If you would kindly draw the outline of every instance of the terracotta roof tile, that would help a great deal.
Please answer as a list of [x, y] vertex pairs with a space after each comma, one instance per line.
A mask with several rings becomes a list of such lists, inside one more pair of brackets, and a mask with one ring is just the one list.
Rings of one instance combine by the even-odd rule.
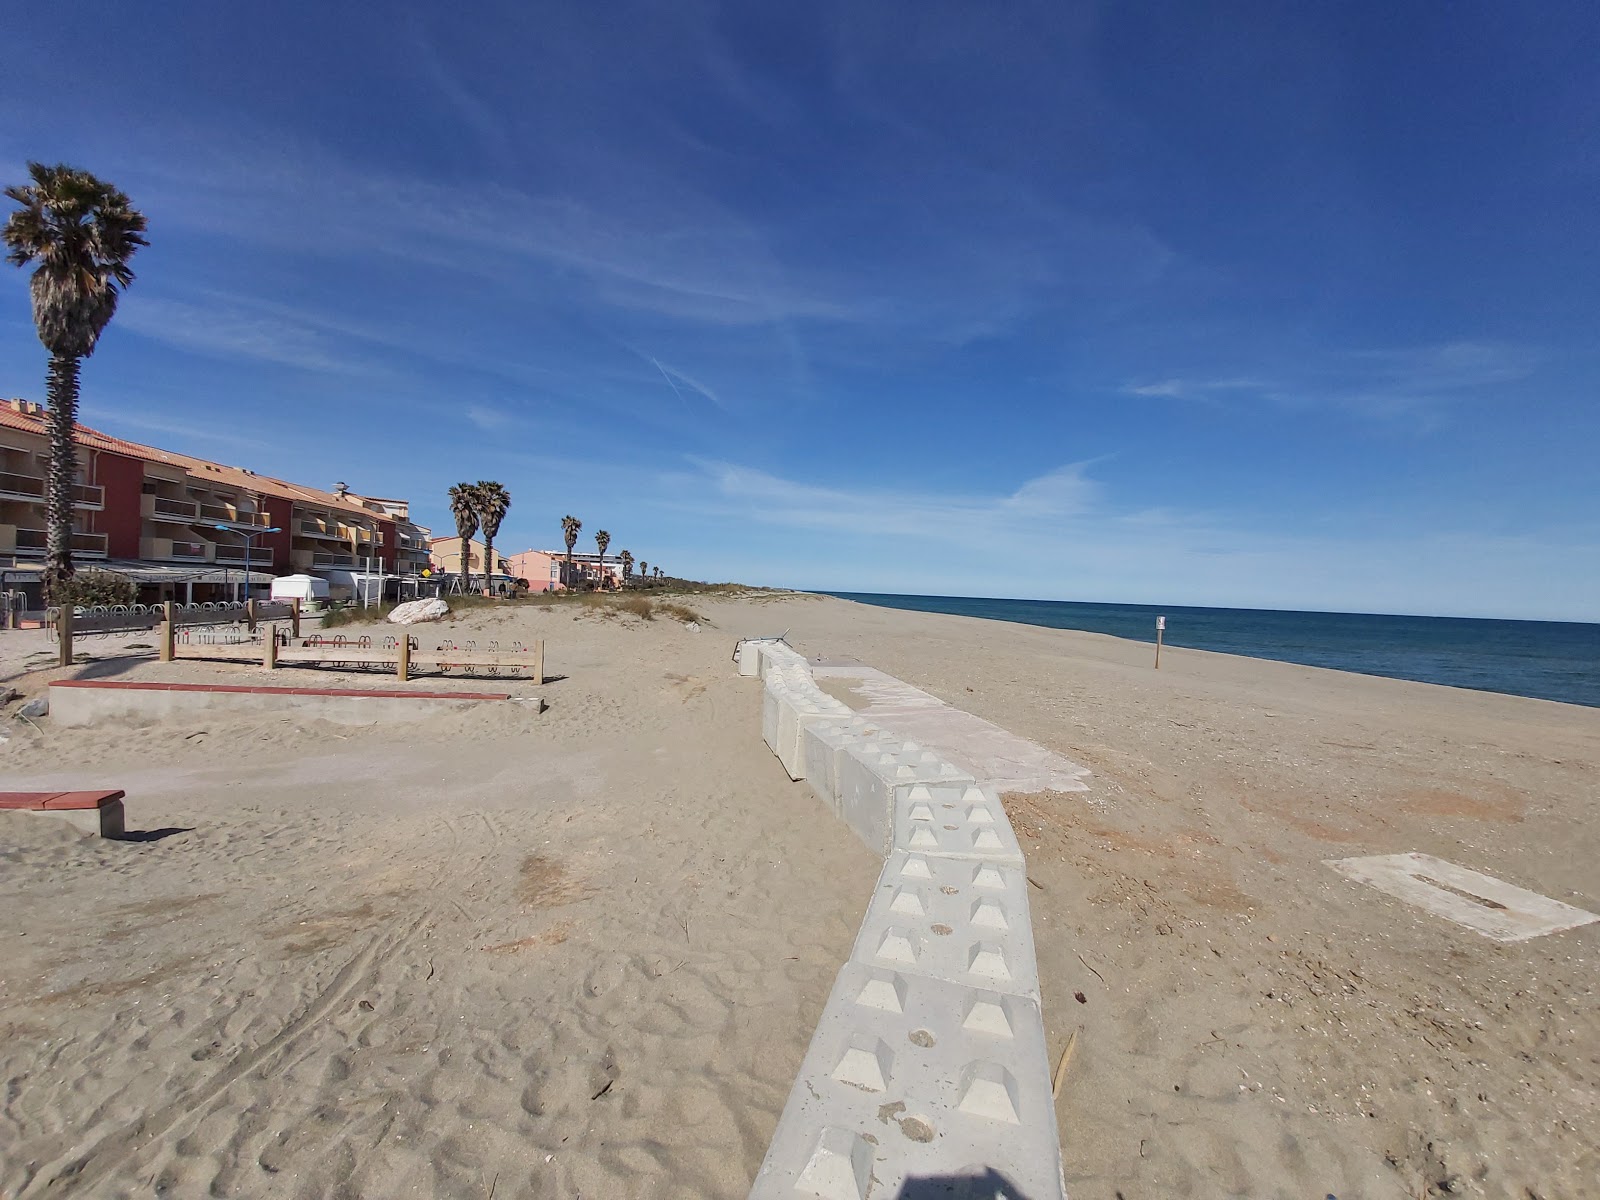
[[[76, 439], [81, 446], [143, 460], [181, 467], [201, 479], [212, 479], [240, 489], [283, 499], [296, 500], [385, 520], [393, 519], [349, 499], [342, 499], [333, 493], [258, 474], [252, 471], [120, 439], [78, 423]], [[12, 404], [0, 403], [0, 428], [10, 428], [47, 437], [45, 417], [19, 412]]]

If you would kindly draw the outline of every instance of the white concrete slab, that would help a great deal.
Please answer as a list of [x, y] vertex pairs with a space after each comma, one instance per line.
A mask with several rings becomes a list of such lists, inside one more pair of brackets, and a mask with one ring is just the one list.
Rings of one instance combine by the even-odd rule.
[[751, 1200], [893, 1200], [897, 1197], [965, 1196], [1066, 1200], [1042, 1022], [1037, 1003], [1024, 998], [850, 962], [840, 972], [750, 1194]]
[[896, 797], [906, 789], [921, 782], [973, 783], [973, 778], [915, 743], [885, 738], [845, 746], [838, 765], [839, 811], [844, 820], [875, 853], [886, 856], [892, 846]]
[[839, 761], [847, 746], [859, 744], [879, 734], [879, 728], [867, 720], [854, 715], [848, 718], [831, 722], [814, 722], [806, 726], [802, 736], [805, 777], [819, 797], [837, 816], [840, 812], [838, 772]]
[[859, 663], [819, 662], [810, 664], [815, 678], [847, 684], [860, 702], [851, 703], [859, 715], [877, 722], [900, 738], [916, 740], [996, 792], [1086, 791], [1088, 770], [1057, 753], [949, 704], [892, 676]]
[[1437, 858], [1416, 852], [1325, 861], [1328, 866], [1349, 878], [1498, 941], [1514, 943], [1599, 921], [1600, 916]]
[[988, 861], [927, 856], [897, 850], [887, 859], [852, 950], [851, 961], [976, 988], [987, 988], [1039, 1001], [1039, 986], [1025, 876], [1020, 868]]
[[1025, 859], [999, 799], [992, 790], [969, 784], [950, 785], [920, 784], [898, 791], [894, 811], [893, 849], [929, 856], [984, 860], [1021, 868]]

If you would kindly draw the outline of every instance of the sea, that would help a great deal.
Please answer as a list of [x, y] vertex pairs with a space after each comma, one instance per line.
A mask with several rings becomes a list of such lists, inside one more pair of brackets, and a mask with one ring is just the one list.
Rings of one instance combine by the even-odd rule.
[[1351, 672], [1530, 697], [1600, 708], [1600, 624], [1467, 618], [1144, 605], [834, 592], [840, 598], [891, 608], [987, 618], [1052, 628], [1081, 630], [1154, 643], [1156, 617], [1165, 616], [1164, 645], [1284, 661]]

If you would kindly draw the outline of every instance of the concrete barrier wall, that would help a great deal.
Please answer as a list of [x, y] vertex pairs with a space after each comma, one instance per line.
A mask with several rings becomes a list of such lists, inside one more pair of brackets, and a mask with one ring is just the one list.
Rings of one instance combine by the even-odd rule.
[[740, 674], [763, 680], [763, 735], [793, 780], [805, 779], [821, 800], [886, 861], [850, 956], [834, 985], [752, 1190], [751, 1200], [869, 1200], [942, 1195], [1064, 1200], [1065, 1192], [1041, 1009], [1023, 857], [998, 796], [921, 745], [896, 738], [820, 691], [802, 655], [778, 640], [741, 643]]

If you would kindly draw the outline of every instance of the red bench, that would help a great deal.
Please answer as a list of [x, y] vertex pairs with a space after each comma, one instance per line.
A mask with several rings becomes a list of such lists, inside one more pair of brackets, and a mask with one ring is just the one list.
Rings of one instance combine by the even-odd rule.
[[122, 790], [100, 791], [38, 792], [0, 792], [0, 810], [32, 812], [64, 819], [87, 832], [114, 839], [124, 834], [124, 811], [122, 802], [125, 794]]

